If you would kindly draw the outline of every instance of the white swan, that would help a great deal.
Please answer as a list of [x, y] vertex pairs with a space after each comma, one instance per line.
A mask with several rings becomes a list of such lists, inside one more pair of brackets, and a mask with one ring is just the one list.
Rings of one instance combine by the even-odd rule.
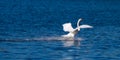
[[69, 37], [73, 38], [74, 38], [74, 37], [78, 32], [79, 30], [80, 32], [80, 28], [94, 28], [92, 26], [88, 25], [79, 25], [79, 24], [82, 19], [80, 18], [77, 23], [77, 26], [74, 30], [73, 28], [71, 24], [72, 23], [67, 23], [63, 24], [63, 30], [66, 32], [70, 32], [66, 35], [62, 35], [62, 37], [66, 37], [71, 38]]

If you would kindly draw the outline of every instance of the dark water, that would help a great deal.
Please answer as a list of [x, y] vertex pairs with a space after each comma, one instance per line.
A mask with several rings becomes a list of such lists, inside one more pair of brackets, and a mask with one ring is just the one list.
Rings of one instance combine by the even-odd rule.
[[[120, 60], [120, 1], [118, 0], [0, 0], [0, 60]], [[66, 34], [63, 30], [62, 24], [66, 23], [67, 22], [71, 22], [73, 27], [75, 28], [76, 27], [76, 23], [79, 18], [83, 19], [81, 23], [82, 24], [88, 24], [94, 26], [94, 28], [90, 29], [81, 29], [81, 30], [77, 35], [75, 39], [76, 40], [64, 40], [64, 42], [60, 36]]]

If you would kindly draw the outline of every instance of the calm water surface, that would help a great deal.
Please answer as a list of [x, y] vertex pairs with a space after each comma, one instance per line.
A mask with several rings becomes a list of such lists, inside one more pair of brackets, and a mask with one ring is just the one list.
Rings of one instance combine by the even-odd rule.
[[[0, 0], [0, 60], [120, 60], [120, 9], [120, 1], [118, 0], [99, 0], [101, 1], [93, 0], [56, 0], [7, 0]], [[63, 31], [62, 24], [66, 23], [67, 22], [71, 22], [73, 27], [75, 28], [76, 27], [76, 23], [79, 18], [82, 18], [81, 24], [88, 24], [93, 26], [95, 28], [89, 29], [81, 29], [81, 30], [76, 36], [74, 40], [71, 40], [67, 39], [65, 40], [60, 36], [66, 34], [68, 33]]]

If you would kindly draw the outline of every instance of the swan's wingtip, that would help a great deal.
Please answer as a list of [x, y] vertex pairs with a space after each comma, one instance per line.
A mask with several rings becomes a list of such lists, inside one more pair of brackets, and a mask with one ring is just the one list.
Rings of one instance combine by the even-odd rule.
[[92, 25], [91, 28], [94, 28]]

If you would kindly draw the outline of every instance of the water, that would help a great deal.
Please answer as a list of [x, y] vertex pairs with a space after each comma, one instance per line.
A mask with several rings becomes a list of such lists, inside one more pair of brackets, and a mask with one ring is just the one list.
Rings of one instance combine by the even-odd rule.
[[[120, 60], [120, 16], [120, 1], [118, 0], [99, 0], [101, 1], [93, 0], [43, 0], [0, 0], [0, 60]], [[83, 19], [81, 23], [82, 24], [88, 24], [93, 26], [95, 28], [91, 29], [81, 29], [81, 30], [77, 35], [74, 40], [65, 40], [60, 36], [66, 34], [68, 34], [62, 30], [62, 24], [66, 23], [67, 22], [71, 22], [73, 27], [75, 28], [76, 27], [76, 23], [79, 18]]]

